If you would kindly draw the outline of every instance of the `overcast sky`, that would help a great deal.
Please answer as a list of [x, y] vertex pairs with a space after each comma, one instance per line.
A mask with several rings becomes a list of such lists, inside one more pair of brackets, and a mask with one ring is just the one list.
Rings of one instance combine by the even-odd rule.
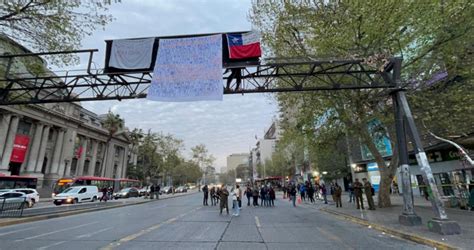
[[[254, 94], [224, 96], [224, 101], [176, 103], [152, 102], [144, 99], [134, 100], [99, 102], [82, 102], [83, 106], [99, 114], [104, 113], [110, 110], [121, 115], [130, 129], [137, 128], [159, 132], [170, 133], [183, 140], [187, 149], [185, 153], [189, 158], [189, 149], [202, 142], [217, 159], [216, 164], [218, 168], [226, 165], [226, 157], [233, 153], [248, 153], [250, 148], [256, 145], [255, 136], [263, 137], [264, 130], [270, 126], [272, 118], [277, 115], [277, 107], [271, 95]], [[95, 58], [95, 62], [99, 67], [103, 67], [105, 46], [104, 40], [122, 38], [146, 37], [172, 35], [239, 31], [250, 30], [252, 26], [248, 19], [248, 15], [250, 8], [250, 0], [123, 0], [122, 3], [111, 6], [110, 13], [116, 18], [113, 22], [91, 36], [83, 39], [83, 48], [98, 48], [99, 52]]]

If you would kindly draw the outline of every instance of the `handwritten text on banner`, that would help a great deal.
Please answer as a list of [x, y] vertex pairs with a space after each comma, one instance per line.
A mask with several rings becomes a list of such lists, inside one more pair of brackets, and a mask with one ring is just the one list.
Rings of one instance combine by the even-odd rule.
[[158, 101], [180, 102], [187, 101], [216, 100], [222, 100], [223, 96], [222, 73], [222, 36], [219, 35], [174, 39], [160, 39], [159, 44], [158, 55], [156, 61], [151, 86], [147, 95], [147, 99]]
[[131, 39], [113, 40], [112, 45], [109, 63], [109, 67], [112, 67], [122, 69], [144, 69], [149, 68], [151, 64], [152, 58], [153, 45], [155, 40], [154, 38], [147, 38], [143, 39]]

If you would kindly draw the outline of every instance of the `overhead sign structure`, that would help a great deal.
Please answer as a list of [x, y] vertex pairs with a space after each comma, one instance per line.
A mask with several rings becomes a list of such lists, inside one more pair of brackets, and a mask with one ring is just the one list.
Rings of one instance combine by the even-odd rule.
[[171, 39], [160, 39], [159, 44], [158, 55], [156, 61], [150, 88], [147, 95], [147, 99], [157, 101], [181, 102], [186, 101], [223, 100], [222, 73], [222, 36], [220, 35], [198, 37]]

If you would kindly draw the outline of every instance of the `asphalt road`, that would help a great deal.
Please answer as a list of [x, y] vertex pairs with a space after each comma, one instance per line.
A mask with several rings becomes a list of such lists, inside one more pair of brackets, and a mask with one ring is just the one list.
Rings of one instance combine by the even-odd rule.
[[201, 207], [201, 192], [197, 194], [138, 205], [100, 211], [0, 228], [0, 249], [82, 249], [233, 249], [395, 249], [430, 249], [424, 246], [393, 237], [368, 228], [335, 218], [307, 205], [293, 208], [287, 200], [277, 200], [276, 207], [267, 208], [243, 206], [240, 217], [233, 217], [226, 215], [219, 215], [217, 208], [211, 206]]

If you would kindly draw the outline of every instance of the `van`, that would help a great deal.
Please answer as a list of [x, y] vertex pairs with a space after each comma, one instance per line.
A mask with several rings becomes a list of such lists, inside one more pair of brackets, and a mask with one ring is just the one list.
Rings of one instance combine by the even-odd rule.
[[66, 189], [62, 192], [56, 195], [53, 202], [55, 205], [68, 204], [73, 204], [88, 201], [93, 202], [98, 200], [99, 194], [98, 188], [95, 186], [73, 186]]

